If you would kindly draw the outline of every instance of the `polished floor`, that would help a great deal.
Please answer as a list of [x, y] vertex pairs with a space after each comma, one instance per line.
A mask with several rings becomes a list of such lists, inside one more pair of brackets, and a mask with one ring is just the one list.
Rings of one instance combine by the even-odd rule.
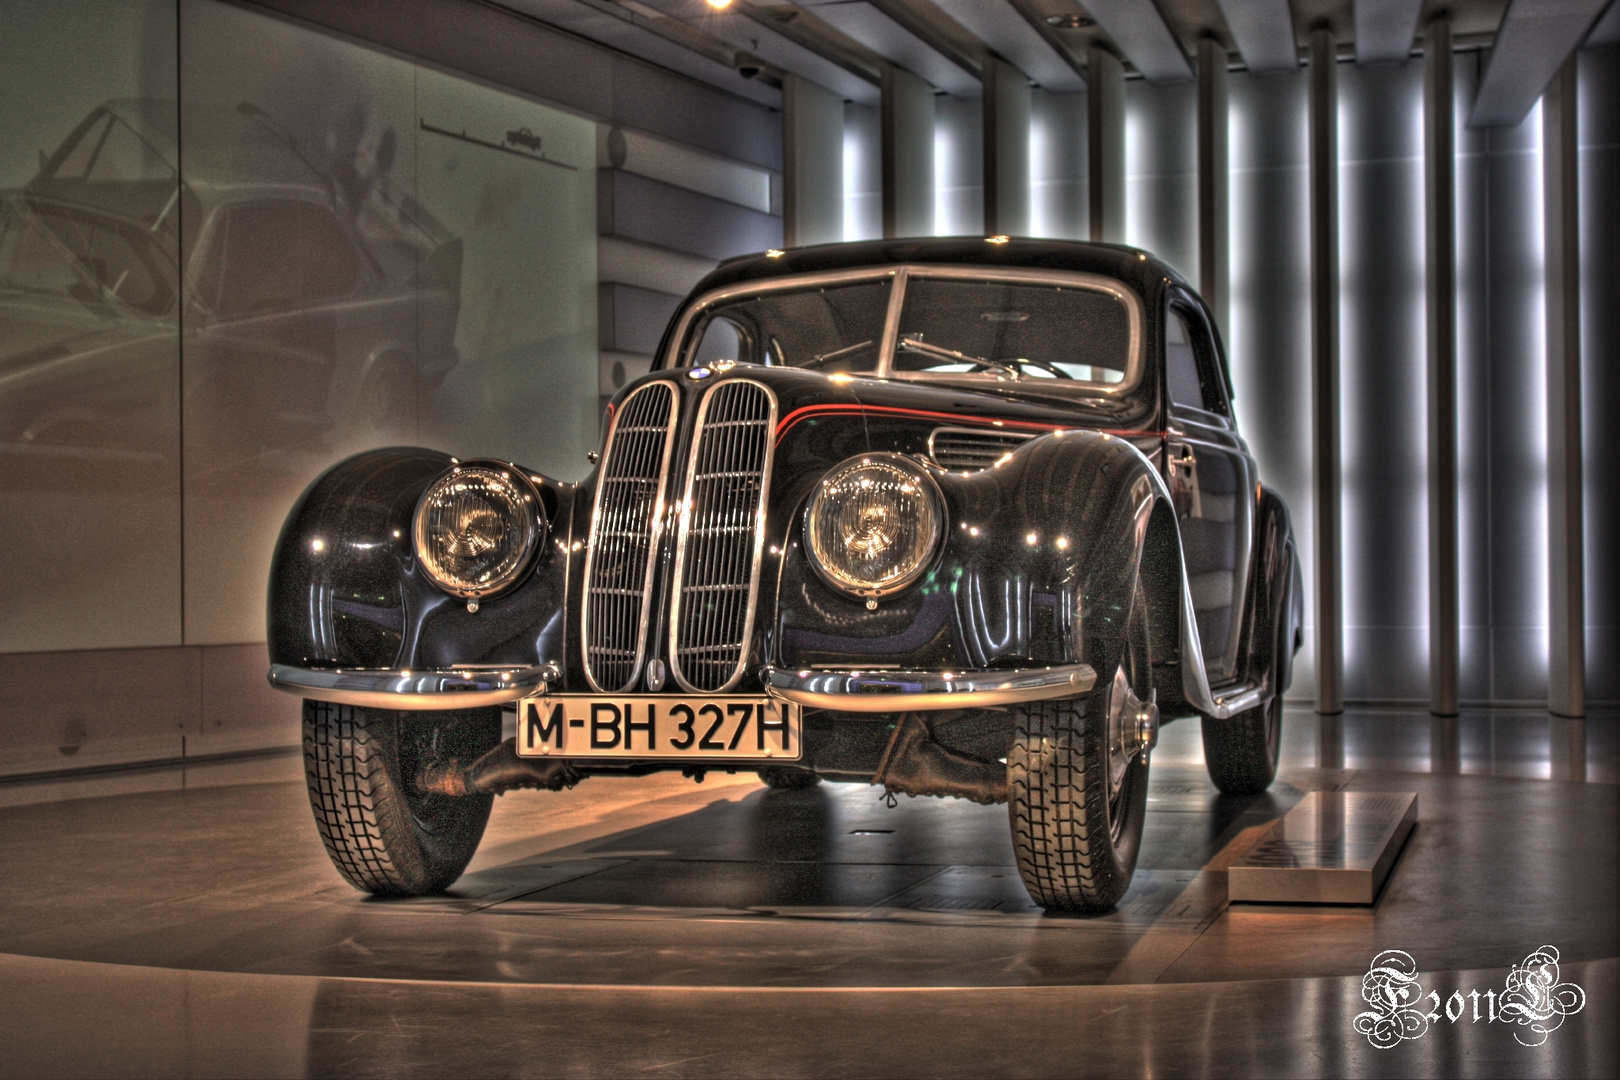
[[[751, 776], [587, 782], [571, 792], [504, 795], [470, 871], [447, 896], [399, 903], [366, 900], [340, 882], [315, 839], [296, 755], [0, 786], [0, 1075], [1076, 1075], [1612, 1075], [1616, 1072], [1618, 716], [1574, 722], [1496, 710], [1439, 722], [1419, 713], [1359, 711], [1331, 720], [1293, 713], [1280, 781], [1260, 799], [1222, 800], [1206, 782], [1195, 723], [1170, 725], [1155, 756], [1143, 855], [1133, 888], [1116, 913], [1097, 918], [1050, 917], [1031, 907], [1013, 868], [1004, 808], [905, 798], [889, 809], [871, 788], [828, 784], [807, 792], [766, 792]], [[1373, 908], [1310, 909], [1228, 904], [1224, 870], [1308, 790], [1417, 791], [1421, 821]], [[1409, 952], [1439, 1003], [1504, 989], [1511, 968], [1541, 945], [1559, 950], [1561, 979], [1582, 989], [1586, 1004], [1535, 1047], [1523, 1028], [1438, 1011], [1421, 1035], [1383, 1051], [1355, 1030], [1364, 972], [1382, 949]]]

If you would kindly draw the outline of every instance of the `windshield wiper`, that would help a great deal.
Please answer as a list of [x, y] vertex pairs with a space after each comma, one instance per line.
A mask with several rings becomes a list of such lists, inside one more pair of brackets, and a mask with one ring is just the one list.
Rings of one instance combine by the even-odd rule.
[[828, 362], [838, 359], [874, 345], [871, 339], [826, 353], [813, 356], [804, 367], [818, 367]]
[[1006, 375], [1016, 380], [1021, 378], [1021, 373], [1016, 366], [975, 356], [924, 342], [920, 338], [906, 337], [899, 342], [899, 348], [904, 351], [915, 352], [941, 359], [970, 364], [982, 369]]

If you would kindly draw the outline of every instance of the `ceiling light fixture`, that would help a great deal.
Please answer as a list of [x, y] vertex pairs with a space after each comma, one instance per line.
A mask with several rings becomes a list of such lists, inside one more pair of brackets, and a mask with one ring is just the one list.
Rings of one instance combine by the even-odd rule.
[[1082, 29], [1089, 28], [1095, 25], [1095, 20], [1087, 16], [1076, 13], [1049, 15], [1044, 20], [1047, 25], [1060, 29]]

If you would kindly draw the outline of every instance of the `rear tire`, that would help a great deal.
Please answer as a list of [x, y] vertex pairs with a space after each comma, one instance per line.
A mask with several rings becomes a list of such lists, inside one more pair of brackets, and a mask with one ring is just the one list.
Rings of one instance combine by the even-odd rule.
[[492, 809], [494, 795], [451, 796], [417, 794], [413, 781], [420, 767], [432, 759], [453, 757], [467, 762], [500, 743], [501, 719], [499, 708], [429, 713], [396, 712], [305, 700], [303, 714], [303, 740], [307, 784], [318, 832], [335, 867], [354, 888], [380, 896], [415, 896], [441, 892], [461, 875], [475, 852]]
[[1211, 779], [1224, 795], [1251, 796], [1264, 792], [1274, 780], [1278, 763], [1283, 707], [1282, 694], [1275, 694], [1261, 705], [1224, 720], [1202, 717], [1202, 736], [1207, 767]]
[[[1040, 701], [1013, 709], [1016, 739], [1008, 757], [1008, 808], [1018, 869], [1031, 898], [1045, 909], [1072, 912], [1102, 912], [1112, 909], [1129, 888], [1140, 848], [1148, 789], [1149, 748], [1123, 753], [1121, 735], [1135, 737], [1134, 712], [1153, 709], [1145, 595], [1138, 584], [1127, 626], [1123, 654], [1115, 664], [1098, 666], [1099, 681], [1091, 693], [1077, 699]], [[1122, 717], [1133, 718], [1122, 729]]]

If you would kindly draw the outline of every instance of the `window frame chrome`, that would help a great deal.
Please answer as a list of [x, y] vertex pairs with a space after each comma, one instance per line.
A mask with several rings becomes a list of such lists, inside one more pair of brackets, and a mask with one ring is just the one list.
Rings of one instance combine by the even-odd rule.
[[[1129, 328], [1125, 375], [1118, 384], [1075, 380], [1075, 385], [1085, 387], [1084, 397], [1118, 397], [1137, 389], [1144, 370], [1145, 309], [1141, 297], [1121, 280], [1098, 273], [1018, 267], [907, 263], [896, 266], [807, 273], [726, 286], [701, 295], [682, 312], [659, 371], [688, 366], [699, 342], [689, 339], [696, 322], [713, 307], [727, 301], [812, 288], [893, 279], [876, 369], [852, 374], [861, 377], [982, 387], [982, 375], [896, 372], [894, 364], [908, 283], [911, 279], [1001, 282], [1085, 289], [1111, 296], [1126, 306]], [[1069, 380], [1043, 379], [1019, 382], [1045, 389], [1056, 389]]]

